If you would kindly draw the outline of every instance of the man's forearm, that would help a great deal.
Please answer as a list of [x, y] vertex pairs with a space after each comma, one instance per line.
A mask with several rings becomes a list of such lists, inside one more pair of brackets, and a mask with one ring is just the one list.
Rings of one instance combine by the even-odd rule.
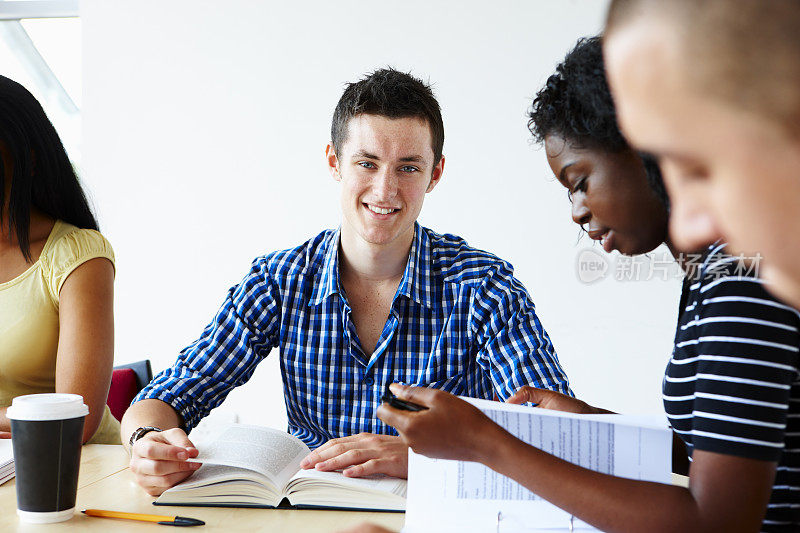
[[172, 406], [160, 400], [154, 399], [145, 399], [130, 406], [125, 413], [121, 422], [121, 439], [124, 446], [130, 451], [129, 440], [133, 432], [140, 427], [147, 426], [154, 426], [164, 430], [183, 427], [181, 418]]

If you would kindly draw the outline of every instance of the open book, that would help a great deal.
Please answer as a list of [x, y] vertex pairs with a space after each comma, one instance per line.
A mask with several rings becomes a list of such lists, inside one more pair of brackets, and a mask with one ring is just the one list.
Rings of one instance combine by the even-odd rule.
[[155, 505], [219, 506], [230, 507], [271, 507], [286, 506], [285, 498], [290, 506], [298, 508], [336, 508], [354, 510], [387, 511], [404, 511], [406, 499], [406, 480], [381, 475], [364, 478], [348, 478], [337, 472], [321, 472], [314, 470], [300, 470], [300, 462], [311, 451], [302, 441], [282, 431], [263, 427], [234, 424], [228, 426], [215, 438], [206, 443], [196, 443], [201, 454], [194, 460], [203, 464], [190, 478], [166, 491], [155, 501]]
[[[546, 501], [513, 480], [497, 473], [479, 463], [432, 459], [410, 452], [408, 503], [404, 533], [436, 531], [442, 533], [461, 533], [467, 531], [487, 531], [509, 533], [553, 531], [596, 531], [596, 529]], [[665, 483], [671, 483], [671, 459], [672, 435], [664, 417], [614, 415], [581, 415], [525, 406], [463, 398], [476, 406], [513, 435], [531, 445], [580, 466], [615, 476]]]

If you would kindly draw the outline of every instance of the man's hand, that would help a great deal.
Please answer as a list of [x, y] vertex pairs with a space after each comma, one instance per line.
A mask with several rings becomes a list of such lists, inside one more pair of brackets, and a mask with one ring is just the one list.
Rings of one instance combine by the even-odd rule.
[[158, 496], [166, 490], [187, 478], [200, 467], [200, 463], [188, 462], [187, 459], [196, 457], [199, 453], [183, 430], [175, 428], [161, 432], [152, 431], [146, 434], [133, 444], [130, 464], [130, 469], [134, 474], [136, 482], [151, 496]]
[[571, 397], [555, 391], [528, 386], [524, 386], [517, 390], [515, 394], [506, 400], [507, 403], [516, 404], [520, 404], [528, 402], [533, 403], [542, 408], [554, 410], [584, 414], [589, 414], [608, 413], [608, 411], [601, 410], [593, 407], [583, 401]]
[[408, 462], [408, 448], [400, 437], [367, 433], [361, 433], [354, 436], [332, 439], [309, 454], [301, 463], [302, 469], [309, 469], [314, 468], [320, 471], [329, 471], [342, 470], [344, 475], [350, 477], [362, 477], [374, 474], [384, 474], [395, 477], [407, 478]]
[[416, 452], [429, 457], [480, 462], [485, 455], [491, 454], [498, 441], [509, 434], [475, 407], [451, 394], [440, 390], [400, 385], [395, 383], [389, 387], [398, 398], [428, 407], [429, 409], [415, 412], [396, 409], [385, 403], [380, 406], [376, 415], [386, 423], [396, 428], [405, 442]]
[[344, 530], [342, 530], [338, 533], [395, 533], [392, 531], [377, 525], [368, 523], [363, 523], [351, 528]]

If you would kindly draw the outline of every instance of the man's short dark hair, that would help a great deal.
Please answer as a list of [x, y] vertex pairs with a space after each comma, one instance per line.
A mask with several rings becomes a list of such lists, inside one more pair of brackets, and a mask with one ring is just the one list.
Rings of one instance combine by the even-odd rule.
[[384, 68], [373, 72], [357, 82], [348, 84], [334, 111], [331, 129], [331, 140], [337, 155], [347, 138], [349, 120], [361, 114], [374, 114], [394, 119], [399, 118], [416, 117], [424, 120], [428, 123], [431, 133], [434, 158], [434, 167], [441, 160], [444, 140], [444, 128], [439, 105], [430, 86], [412, 75], [398, 71], [392, 68]]

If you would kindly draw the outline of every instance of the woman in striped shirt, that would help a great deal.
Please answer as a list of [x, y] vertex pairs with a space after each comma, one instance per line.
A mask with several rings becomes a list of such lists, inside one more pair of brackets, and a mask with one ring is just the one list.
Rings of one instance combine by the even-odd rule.
[[[583, 469], [559, 460], [512, 437], [469, 404], [439, 391], [392, 385], [398, 397], [430, 407], [424, 412], [403, 412], [383, 405], [378, 416], [395, 427], [415, 451], [433, 457], [478, 461], [515, 480], [588, 523], [606, 531], [800, 531], [800, 404], [798, 312], [771, 297], [754, 274], [755, 267], [725, 254], [723, 243], [704, 250], [684, 282], [674, 349], [663, 384], [664, 404], [671, 423], [692, 458], [688, 488], [617, 478]], [[666, 227], [668, 209], [657, 169], [630, 148], [620, 135], [604, 73], [599, 38], [580, 41], [537, 96], [531, 114], [531, 131], [545, 146], [550, 167], [572, 198], [573, 219], [608, 251], [615, 249], [627, 254], [644, 253], [668, 241]], [[509, 402], [531, 401], [548, 408], [587, 413], [605, 412], [580, 401], [553, 392], [525, 387]]]

